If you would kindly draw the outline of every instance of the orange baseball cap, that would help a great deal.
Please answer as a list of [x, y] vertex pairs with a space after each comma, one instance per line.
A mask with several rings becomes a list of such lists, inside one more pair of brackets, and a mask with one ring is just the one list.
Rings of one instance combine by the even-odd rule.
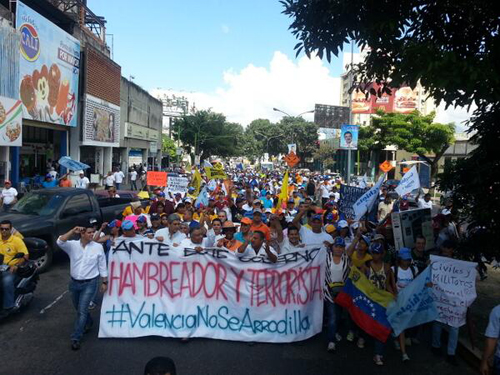
[[250, 219], [251, 218], [245, 217], [241, 219], [241, 223], [244, 224], [250, 225], [254, 222]]

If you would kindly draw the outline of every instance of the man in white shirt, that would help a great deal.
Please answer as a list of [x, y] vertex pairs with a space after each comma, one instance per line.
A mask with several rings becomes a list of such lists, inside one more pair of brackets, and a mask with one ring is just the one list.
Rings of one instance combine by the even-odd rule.
[[291, 253], [305, 250], [306, 246], [301, 241], [299, 229], [293, 226], [289, 226], [287, 230], [287, 237], [281, 235], [281, 240], [278, 232], [278, 238], [280, 250], [280, 255], [283, 254]]
[[18, 193], [16, 189], [12, 187], [11, 183], [9, 180], [5, 180], [4, 184], [4, 188], [1, 193], [0, 196], [0, 201], [4, 211], [9, 211], [12, 206], [17, 202], [17, 197]]
[[427, 193], [427, 194], [424, 195], [424, 198], [420, 198], [419, 196], [418, 203], [418, 207], [419, 209], [424, 208], [428, 208], [432, 209], [432, 206], [431, 195]]
[[107, 190], [112, 187], [114, 187], [115, 179], [115, 178], [112, 172], [110, 170], [105, 178], [104, 176], [104, 181], [106, 190]]
[[88, 178], [85, 176], [83, 172], [82, 171], [79, 175], [79, 179], [77, 179], [76, 184], [76, 188], [87, 189], [88, 186], [90, 182]]
[[58, 173], [56, 172], [54, 167], [51, 167], [49, 172], [47, 173], [51, 175], [54, 180], [57, 178]]
[[337, 187], [334, 186], [331, 193], [330, 192], [330, 197], [334, 199], [332, 200], [336, 203], [338, 203], [340, 199], [340, 193], [338, 191]]
[[327, 179], [326, 178], [320, 186], [321, 195], [322, 203], [322, 207], [325, 205], [328, 200], [330, 195], [330, 191], [331, 187]]
[[120, 186], [123, 181], [123, 180], [125, 176], [123, 172], [119, 169], [113, 174], [115, 181], [115, 185], [118, 191], [119, 189], [120, 191]]
[[309, 229], [304, 226], [302, 226], [300, 222], [302, 217], [307, 212], [303, 208], [295, 218], [292, 225], [299, 228], [299, 233], [303, 243], [307, 246], [315, 246], [320, 247], [334, 243], [333, 242], [333, 238], [327, 232], [323, 230], [322, 221], [322, 217], [320, 214], [316, 214], [311, 217], [311, 229]]
[[138, 174], [134, 167], [134, 169], [128, 174], [130, 175], [131, 189], [133, 190], [137, 190], [137, 186], [136, 183]]
[[182, 241], [187, 238], [186, 235], [179, 230], [181, 221], [179, 215], [175, 214], [170, 214], [168, 217], [168, 227], [158, 230], [155, 234], [155, 238], [159, 241], [167, 244], [171, 247], [179, 247]]
[[[72, 344], [72, 350], [79, 350], [81, 345], [80, 342], [84, 332], [90, 330], [93, 322], [88, 310], [90, 303], [97, 291], [99, 283], [99, 275], [102, 279], [101, 292], [105, 293], [107, 289], [107, 272], [106, 259], [102, 245], [93, 241], [95, 231], [94, 227], [75, 227], [68, 232], [57, 239], [57, 245], [68, 254], [70, 261], [70, 268], [71, 280], [69, 288], [72, 296], [72, 301], [74, 306], [77, 311], [77, 318], [74, 330], [71, 336]], [[77, 234], [81, 235], [79, 240], [70, 240], [68, 239]]]
[[187, 249], [196, 251], [201, 252], [204, 248], [208, 247], [207, 244], [207, 239], [203, 237], [203, 232], [201, 227], [192, 227], [190, 230], [190, 238], [186, 238], [182, 240], [179, 246], [183, 251]]
[[255, 231], [252, 236], [250, 242], [246, 241], [240, 246], [236, 255], [239, 257], [248, 257], [250, 258], [259, 256], [263, 256], [269, 260], [273, 263], [276, 263], [277, 259], [277, 253], [274, 249], [270, 247], [268, 243], [265, 243], [265, 236], [263, 232], [259, 231]]

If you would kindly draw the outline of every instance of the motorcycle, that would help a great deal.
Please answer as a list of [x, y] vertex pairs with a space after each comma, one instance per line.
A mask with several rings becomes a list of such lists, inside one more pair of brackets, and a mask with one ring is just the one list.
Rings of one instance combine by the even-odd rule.
[[[19, 265], [16, 273], [18, 277], [15, 283], [15, 300], [14, 307], [8, 311], [4, 310], [2, 306], [2, 292], [0, 289], [0, 319], [5, 318], [19, 311], [26, 306], [32, 301], [39, 278], [38, 269], [35, 261], [46, 253], [48, 245], [44, 240], [36, 238], [23, 238], [29, 253], [29, 260]], [[9, 272], [10, 263], [16, 259], [24, 258], [24, 253], [17, 253], [9, 263], [3, 265], [3, 255], [0, 255], [0, 273], [5, 272]]]

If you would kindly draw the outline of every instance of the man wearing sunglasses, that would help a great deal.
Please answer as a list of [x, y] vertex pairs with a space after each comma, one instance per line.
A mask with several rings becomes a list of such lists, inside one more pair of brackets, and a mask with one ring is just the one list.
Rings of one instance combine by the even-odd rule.
[[[9, 269], [5, 272], [1, 272], [1, 276], [3, 295], [3, 307], [6, 315], [14, 307], [15, 301], [15, 292], [16, 272], [19, 265], [28, 259], [28, 251], [22, 239], [12, 235], [12, 223], [7, 220], [0, 222], [0, 253], [3, 257], [3, 264], [9, 265]], [[24, 253], [24, 258], [14, 259], [14, 256], [18, 253]]]

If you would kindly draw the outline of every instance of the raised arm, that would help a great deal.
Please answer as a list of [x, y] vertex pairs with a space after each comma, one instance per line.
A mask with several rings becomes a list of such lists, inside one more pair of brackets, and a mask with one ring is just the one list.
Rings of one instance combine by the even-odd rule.
[[301, 226], [302, 226], [300, 222], [306, 211], [303, 208], [299, 210], [299, 212], [294, 218], [292, 222], [292, 225], [297, 227], [300, 231]]
[[352, 257], [352, 255], [355, 249], [357, 244], [359, 241], [361, 237], [361, 232], [359, 227], [357, 228], [356, 234], [353, 240], [347, 249], [346, 254], [348, 255], [346, 256]]
[[85, 228], [81, 227], [77, 227], [79, 226], [75, 227], [66, 233], [60, 236], [59, 239], [59, 240], [63, 242], [67, 242], [74, 234], [79, 233]]
[[284, 238], [283, 233], [283, 229], [279, 220], [277, 216], [275, 215], [274, 214], [271, 218], [271, 227], [274, 228], [277, 234], [277, 239], [278, 243], [282, 243]]

